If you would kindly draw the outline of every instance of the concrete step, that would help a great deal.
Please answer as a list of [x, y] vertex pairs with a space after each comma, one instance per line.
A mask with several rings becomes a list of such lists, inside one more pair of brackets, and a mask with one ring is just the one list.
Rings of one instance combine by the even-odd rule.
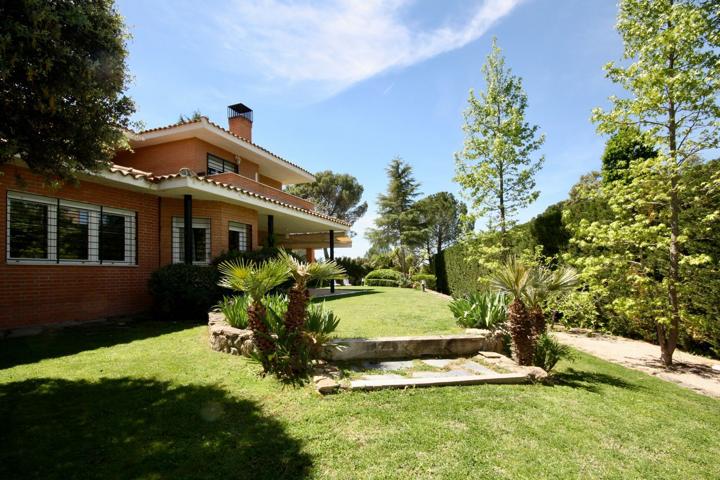
[[437, 335], [423, 336], [391, 337], [382, 337], [367, 339], [337, 339], [327, 344], [323, 354], [323, 359], [337, 361], [364, 360], [380, 360], [427, 357], [450, 357], [473, 356], [480, 351], [491, 351], [502, 352], [503, 346], [502, 336], [488, 332], [477, 334]]
[[468, 385], [487, 384], [519, 384], [528, 382], [528, 375], [519, 373], [507, 373], [505, 374], [471, 375], [463, 376], [431, 377], [419, 377], [413, 378], [409, 377], [397, 378], [386, 375], [378, 375], [379, 378], [374, 379], [370, 378], [350, 381], [349, 390], [357, 390], [361, 391], [385, 389], [390, 388], [406, 388], [410, 387], [415, 388]]

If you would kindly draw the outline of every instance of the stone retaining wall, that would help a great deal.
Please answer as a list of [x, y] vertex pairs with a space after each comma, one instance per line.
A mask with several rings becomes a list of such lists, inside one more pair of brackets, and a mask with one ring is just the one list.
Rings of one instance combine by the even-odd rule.
[[209, 316], [208, 329], [209, 327], [209, 340], [211, 348], [216, 351], [237, 355], [249, 356], [254, 347], [252, 331], [231, 327], [226, 321], [222, 313], [212, 312]]

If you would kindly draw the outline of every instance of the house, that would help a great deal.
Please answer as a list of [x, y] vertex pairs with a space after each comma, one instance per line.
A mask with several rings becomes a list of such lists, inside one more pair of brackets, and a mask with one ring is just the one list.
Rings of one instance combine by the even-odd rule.
[[203, 117], [197, 120], [127, 134], [132, 150], [118, 152], [109, 168], [96, 173], [80, 175], [78, 184], [53, 189], [21, 164], [0, 166], [0, 222], [7, 231], [0, 245], [4, 261], [0, 265], [0, 331], [85, 321], [144, 312], [152, 305], [147, 283], [154, 269], [175, 262], [206, 264], [225, 250], [254, 250], [266, 245], [282, 246], [300, 252], [312, 261], [314, 248], [350, 246], [349, 224], [316, 211], [312, 203], [284, 192], [283, 186], [314, 181], [313, 174], [252, 142], [253, 111], [241, 103], [228, 107], [228, 129], [222, 127]]

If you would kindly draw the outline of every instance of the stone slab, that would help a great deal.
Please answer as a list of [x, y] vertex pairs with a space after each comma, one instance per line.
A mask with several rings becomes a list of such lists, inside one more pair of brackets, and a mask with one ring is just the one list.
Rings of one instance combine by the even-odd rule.
[[421, 378], [410, 378], [406, 377], [382, 379], [372, 378], [351, 381], [349, 387], [352, 390], [364, 391], [391, 388], [418, 388], [467, 385], [488, 384], [514, 384], [525, 383], [529, 380], [526, 375], [515, 373], [508, 374], [478, 375], [455, 376], [451, 377], [431, 378], [427, 377]]
[[425, 359], [421, 361], [429, 366], [439, 368], [444, 368], [450, 364], [454, 360], [452, 359]]
[[403, 376], [396, 374], [371, 374], [369, 375], [364, 375], [360, 380], [365, 380], [379, 382], [395, 380], [407, 378]]
[[474, 356], [480, 351], [502, 351], [503, 345], [502, 337], [497, 335], [489, 333], [480, 335], [464, 335], [466, 334], [402, 337], [384, 337], [369, 339], [338, 339], [333, 341], [324, 349], [323, 358], [336, 361], [367, 360], [384, 360], [429, 357], [455, 357]]
[[377, 362], [373, 361], [365, 361], [362, 365], [364, 370], [375, 370], [390, 371], [410, 369], [414, 367], [414, 362], [411, 360], [405, 360], [403, 361], [381, 361]]
[[472, 373], [481, 375], [486, 374], [492, 374], [496, 373], [496, 372], [487, 367], [473, 361], [469, 360], [457, 366], [460, 368], [472, 372]]
[[460, 377], [470, 376], [475, 375], [471, 372], [466, 370], [454, 369], [447, 371], [416, 371], [411, 374], [411, 378], [437, 378]]

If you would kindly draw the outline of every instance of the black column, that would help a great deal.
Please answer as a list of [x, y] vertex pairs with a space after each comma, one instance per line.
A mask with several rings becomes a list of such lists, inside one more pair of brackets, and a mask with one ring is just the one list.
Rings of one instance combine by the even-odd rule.
[[[330, 260], [334, 260], [334, 230], [330, 230], [329, 233], [329, 248]], [[330, 280], [330, 292], [333, 293], [335, 292], [335, 282], [334, 280]]]
[[192, 195], [184, 195], [184, 264], [192, 264], [194, 257], [193, 247], [194, 243], [193, 240], [192, 217]]
[[272, 215], [268, 215], [267, 228], [267, 243], [270, 248], [274, 247], [275, 245], [274, 230], [274, 216]]

